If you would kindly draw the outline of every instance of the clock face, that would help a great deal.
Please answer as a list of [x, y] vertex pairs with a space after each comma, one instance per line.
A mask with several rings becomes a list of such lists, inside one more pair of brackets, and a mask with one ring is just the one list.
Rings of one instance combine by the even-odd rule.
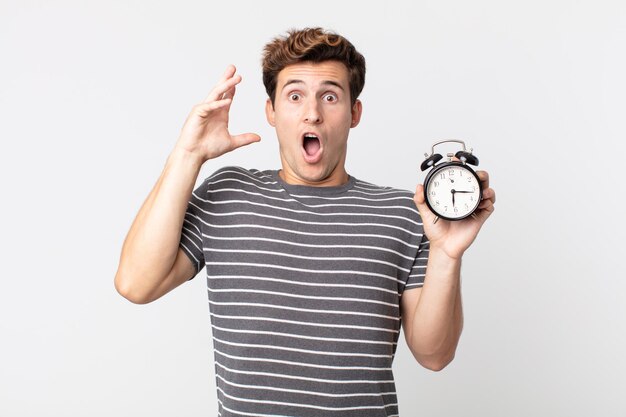
[[480, 202], [481, 197], [481, 193], [478, 176], [469, 168], [461, 163], [452, 162], [443, 164], [439, 167], [435, 167], [426, 180], [425, 194], [428, 205], [431, 210], [440, 217], [449, 220], [459, 220], [469, 216], [476, 209]]

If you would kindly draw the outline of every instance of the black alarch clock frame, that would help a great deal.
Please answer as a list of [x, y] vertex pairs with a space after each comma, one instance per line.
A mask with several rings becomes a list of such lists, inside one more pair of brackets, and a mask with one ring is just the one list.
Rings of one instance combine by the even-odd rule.
[[[463, 141], [455, 139], [446, 139], [433, 144], [431, 155], [425, 154], [426, 158], [422, 163], [420, 167], [422, 171], [431, 168], [424, 181], [424, 198], [427, 205], [432, 212], [436, 215], [435, 224], [439, 218], [451, 221], [458, 221], [474, 215], [482, 198], [482, 184], [477, 174], [469, 165], [478, 166], [479, 162], [477, 157], [472, 154], [472, 149], [468, 152]], [[452, 166], [456, 166], [464, 169], [476, 178], [479, 188], [479, 199], [475, 208], [463, 217], [453, 218], [448, 217], [442, 214], [430, 204], [427, 193], [431, 181], [436, 178], [436, 174], [442, 170]], [[440, 154], [436, 154], [434, 151], [435, 146], [448, 142], [460, 143], [464, 149], [453, 154], [451, 153], [447, 154], [448, 161], [437, 164], [444, 157]], [[452, 161], [453, 156], [459, 159], [459, 161]]]

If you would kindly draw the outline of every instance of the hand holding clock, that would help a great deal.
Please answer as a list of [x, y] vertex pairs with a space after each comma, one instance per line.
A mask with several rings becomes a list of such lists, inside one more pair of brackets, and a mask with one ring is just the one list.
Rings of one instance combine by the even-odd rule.
[[[485, 171], [475, 171], [480, 181], [482, 190], [482, 200], [479, 204], [477, 209], [472, 216], [459, 221], [451, 221], [440, 219], [435, 223], [434, 221], [437, 216], [430, 210], [424, 199], [424, 192], [422, 184], [418, 184], [414, 198], [417, 208], [422, 218], [425, 233], [430, 242], [431, 251], [433, 247], [441, 249], [451, 258], [460, 259], [467, 248], [472, 244], [485, 221], [493, 213], [496, 196], [495, 191], [489, 187], [489, 174]], [[452, 193], [453, 199], [455, 193], [468, 192], [466, 191], [456, 191]]]

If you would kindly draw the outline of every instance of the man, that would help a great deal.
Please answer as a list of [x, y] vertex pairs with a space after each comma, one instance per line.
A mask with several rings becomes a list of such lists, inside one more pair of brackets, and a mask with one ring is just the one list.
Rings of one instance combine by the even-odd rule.
[[232, 65], [202, 103], [195, 106], [188, 117], [163, 172], [135, 219], [124, 243], [115, 285], [121, 295], [135, 303], [150, 303], [191, 278], [206, 266], [217, 381], [220, 416], [390, 416], [399, 414], [391, 365], [402, 325], [409, 348], [419, 363], [430, 370], [442, 370], [453, 358], [462, 328], [460, 281], [461, 258], [492, 211], [496, 193], [489, 187], [487, 172], [478, 171], [485, 195], [476, 217], [457, 222], [435, 221], [424, 201], [421, 184], [414, 194], [357, 180], [345, 171], [348, 131], [359, 124], [363, 105], [357, 98], [364, 85], [365, 60], [345, 38], [318, 28], [290, 31], [288, 37], [275, 39], [265, 47], [263, 63], [264, 82], [269, 97], [266, 103], [267, 121], [275, 127], [279, 143], [282, 169], [262, 171], [233, 167], [220, 168], [191, 194], [202, 163], [235, 149], [261, 140], [255, 133], [231, 135], [228, 129], [228, 112], [241, 78]]

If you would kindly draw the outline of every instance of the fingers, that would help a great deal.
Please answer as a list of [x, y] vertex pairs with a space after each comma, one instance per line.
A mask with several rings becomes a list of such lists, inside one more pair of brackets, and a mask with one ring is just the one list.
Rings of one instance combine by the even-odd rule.
[[486, 222], [490, 215], [494, 212], [495, 208], [493, 205], [490, 206], [483, 209], [480, 209], [475, 212], [476, 220], [477, 220], [482, 224]]
[[222, 82], [232, 77], [232, 75], [236, 72], [236, 68], [234, 65], [230, 64], [229, 64], [225, 70], [220, 81]]
[[204, 101], [213, 101], [222, 99], [229, 98], [228, 92], [237, 84], [243, 79], [240, 75], [236, 75], [230, 78], [223, 82], [217, 85], [216, 86], [207, 97]]
[[488, 188], [484, 190], [483, 191], [482, 196], [483, 200], [490, 200], [494, 205], [496, 201], [496, 195], [495, 190], [492, 189], [492, 188]]
[[485, 189], [489, 188], [489, 175], [487, 171], [476, 171], [476, 173], [479, 178], [480, 179], [482, 188]]
[[236, 67], [234, 65], [230, 64], [229, 64], [222, 75], [218, 82], [218, 84], [224, 83], [226, 81], [231, 78], [232, 78], [236, 71]]
[[[225, 82], [231, 78], [232, 78], [236, 71], [236, 69], [234, 65], [230, 65], [227, 69], [221, 82]], [[235, 86], [233, 86], [233, 87], [224, 93], [223, 93], [221, 98], [229, 98], [233, 99], [235, 92]], [[241, 80], [241, 76], [238, 75], [239, 79], [239, 83]]]
[[222, 98], [230, 98], [231, 100], [234, 98], [236, 91], [236, 86], [233, 86], [232, 88], [225, 92], [222, 96]]
[[493, 201], [486, 199], [487, 200], [482, 200], [479, 204], [477, 208], [480, 209], [485, 209], [493, 206]]
[[494, 190], [489, 187], [489, 175], [487, 171], [476, 171], [476, 173], [479, 178], [481, 182], [481, 188], [483, 189], [482, 196], [482, 201], [478, 207], [480, 209], [485, 208], [489, 205], [495, 204], [496, 199], [496, 195]]
[[200, 117], [207, 117], [211, 112], [220, 108], [228, 106], [232, 101], [232, 99], [228, 98], [226, 99], [208, 102], [204, 102], [194, 106], [195, 110]]
[[232, 98], [234, 95], [234, 86], [240, 82], [241, 82], [242, 78], [239, 74], [235, 75], [236, 69], [234, 65], [229, 65], [219, 82], [215, 86], [211, 91], [205, 98], [202, 102], [207, 102], [225, 99], [226, 98]]
[[481, 186], [483, 190], [482, 195], [482, 200], [477, 209], [493, 211], [493, 206], [496, 200], [496, 195], [495, 191], [491, 188], [489, 188], [489, 176], [488, 172], [484, 171], [475, 171], [481, 182]]
[[496, 200], [496, 195], [495, 191], [491, 188], [490, 188], [483, 190], [482, 196], [482, 200], [478, 206], [478, 209], [484, 209], [493, 208], [494, 205]]
[[481, 202], [478, 207], [477, 211], [475, 212], [481, 222], [483, 222], [494, 212], [495, 208], [494, 204], [493, 203], [490, 199], [486, 199]]

